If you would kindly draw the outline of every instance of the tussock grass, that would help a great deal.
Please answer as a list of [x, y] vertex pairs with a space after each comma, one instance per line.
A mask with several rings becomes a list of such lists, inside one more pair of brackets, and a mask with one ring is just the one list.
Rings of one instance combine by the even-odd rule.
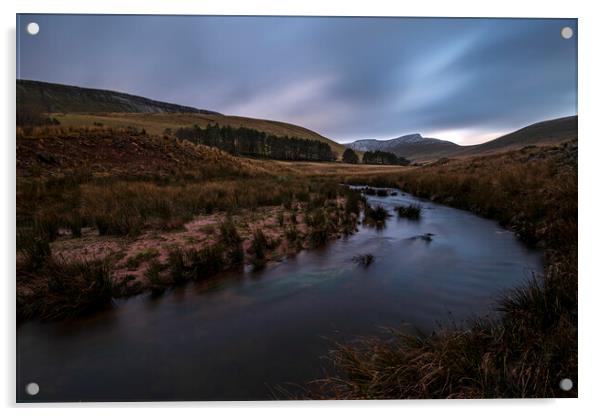
[[368, 254], [358, 255], [359, 256], [354, 256], [352, 260], [357, 264], [366, 267], [370, 266], [374, 261], [374, 255], [369, 253]]
[[147, 262], [155, 258], [159, 255], [158, 251], [154, 249], [147, 249], [129, 258], [126, 263], [128, 268], [131, 270], [135, 270], [139, 267], [141, 263]]
[[228, 262], [235, 265], [243, 264], [244, 260], [244, 253], [242, 243], [242, 239], [230, 217], [227, 220], [220, 224], [220, 243], [223, 248]]
[[21, 179], [18, 184], [17, 223], [19, 228], [35, 227], [38, 232], [47, 234], [51, 242], [57, 237], [59, 228], [78, 230], [71, 233], [75, 236], [80, 235], [83, 227], [93, 227], [102, 235], [136, 236], [146, 229], [172, 230], [179, 229], [196, 215], [220, 212], [235, 212], [242, 209], [253, 209], [266, 206], [292, 206], [292, 202], [307, 203], [313, 208], [322, 207], [328, 199], [353, 195], [335, 182], [293, 177], [279, 177], [252, 179], [198, 181], [183, 179], [166, 182], [151, 178], [129, 181], [110, 176], [105, 178], [94, 178], [71, 180]]
[[67, 262], [49, 257], [34, 270], [24, 267], [21, 263], [17, 263], [17, 280], [25, 283], [25, 290], [17, 290], [17, 316], [19, 320], [37, 317], [46, 320], [59, 319], [87, 314], [110, 304], [116, 288], [110, 276], [108, 265], [101, 261], [83, 261]]
[[366, 196], [367, 195], [373, 196], [377, 194], [377, 190], [369, 187], [365, 189]]
[[257, 270], [262, 269], [265, 265], [267, 261], [266, 258], [266, 251], [269, 245], [268, 240], [264, 234], [260, 229], [256, 229], [253, 234], [252, 245], [252, 251], [253, 253], [251, 261], [254, 269]]
[[385, 225], [387, 218], [391, 217], [386, 208], [380, 205], [377, 205], [374, 207], [367, 205], [364, 210], [364, 225], [375, 226], [380, 227]]
[[420, 219], [421, 215], [422, 207], [418, 204], [411, 204], [406, 206], [399, 206], [395, 208], [395, 210], [400, 218], [406, 218], [414, 220]]
[[380, 197], [385, 197], [389, 195], [389, 191], [386, 189], [380, 189], [376, 190], [376, 195]]
[[165, 277], [163, 272], [166, 268], [166, 266], [155, 259], [151, 260], [145, 273], [145, 277], [147, 278], [150, 283], [150, 288], [152, 296], [159, 296], [163, 294], [169, 286], [169, 283]]

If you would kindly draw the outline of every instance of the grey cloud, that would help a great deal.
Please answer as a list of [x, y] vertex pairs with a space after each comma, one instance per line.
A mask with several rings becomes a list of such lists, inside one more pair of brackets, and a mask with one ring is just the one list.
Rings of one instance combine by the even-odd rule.
[[[571, 25], [577, 33], [577, 20], [531, 19], [468, 19], [208, 17], [21, 15], [19, 21], [19, 77], [101, 88], [109, 88], [232, 114], [271, 118], [300, 124], [340, 141], [371, 137], [388, 138], [411, 132], [469, 131], [492, 132], [507, 131], [543, 119], [576, 113], [576, 39], [564, 40], [559, 35], [562, 26]], [[41, 30], [38, 36], [25, 36], [24, 27], [31, 19], [40, 22]], [[457, 138], [466, 142], [470, 137]]]

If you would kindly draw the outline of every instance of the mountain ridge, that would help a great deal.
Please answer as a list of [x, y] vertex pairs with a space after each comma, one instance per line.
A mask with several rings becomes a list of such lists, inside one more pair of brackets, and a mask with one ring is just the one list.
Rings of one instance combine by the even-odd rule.
[[446, 154], [454, 150], [460, 146], [452, 142], [433, 138], [426, 138], [418, 133], [414, 133], [387, 140], [365, 139], [346, 144], [345, 146], [356, 151], [374, 151], [379, 150], [393, 153], [399, 157], [403, 157], [412, 160], [428, 158], [434, 155]]
[[425, 138], [420, 134], [414, 133], [387, 140], [364, 139], [345, 144], [345, 147], [358, 151], [373, 151], [378, 150], [391, 152], [400, 157], [404, 157], [413, 161], [423, 162], [444, 157], [455, 157], [474, 156], [501, 152], [532, 145], [551, 145], [577, 137], [577, 127], [578, 115], [537, 122], [489, 141], [476, 145], [462, 146], [449, 141], [432, 138]]
[[137, 95], [110, 90], [82, 87], [72, 85], [52, 83], [41, 81], [17, 79], [16, 88], [17, 108], [32, 111], [48, 113], [81, 113], [104, 112], [135, 113], [147, 113], [151, 112], [164, 113], [191, 113], [220, 115], [220, 113], [213, 111], [155, 100]]

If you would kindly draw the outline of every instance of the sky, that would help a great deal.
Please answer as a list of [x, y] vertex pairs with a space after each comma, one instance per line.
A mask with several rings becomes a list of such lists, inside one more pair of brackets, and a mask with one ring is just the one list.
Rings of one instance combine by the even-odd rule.
[[[414, 133], [467, 145], [486, 141], [538, 121], [577, 114], [577, 19], [487, 19], [272, 17], [178, 16], [21, 15], [17, 19], [17, 77], [21, 78], [126, 92], [159, 100], [236, 115], [284, 121], [307, 127], [341, 143], [367, 138], [386, 139]], [[33, 37], [25, 31], [29, 22], [39, 23], [39, 33]], [[576, 35], [567, 40], [561, 36], [561, 28], [570, 26]]]

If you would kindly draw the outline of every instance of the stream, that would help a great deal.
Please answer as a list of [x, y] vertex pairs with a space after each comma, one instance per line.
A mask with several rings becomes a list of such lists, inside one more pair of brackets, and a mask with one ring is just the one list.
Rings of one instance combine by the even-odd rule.
[[[383, 327], [393, 327], [412, 332], [429, 333], [442, 325], [463, 325], [472, 317], [495, 316], [495, 301], [505, 290], [518, 286], [543, 268], [542, 253], [524, 246], [514, 235], [494, 222], [463, 211], [422, 200], [392, 189], [397, 194], [385, 197], [367, 196], [369, 204], [384, 206], [392, 215], [381, 230], [361, 225], [354, 235], [336, 240], [319, 249], [307, 250], [258, 272], [248, 271], [227, 272], [210, 281], [176, 288], [157, 298], [146, 295], [116, 301], [116, 306], [88, 317], [59, 322], [26, 322], [17, 328], [17, 400], [26, 402], [49, 401], [271, 400], [279, 386], [295, 391], [296, 387], [333, 371], [326, 356], [334, 341], [350, 341], [360, 336], [383, 334]], [[422, 218], [418, 221], [398, 218], [393, 208], [417, 202], [422, 206]], [[352, 257], [368, 253], [374, 254], [374, 262], [367, 267], [354, 263]], [[38, 395], [29, 397], [25, 392], [25, 384], [35, 381], [41, 387]]]

